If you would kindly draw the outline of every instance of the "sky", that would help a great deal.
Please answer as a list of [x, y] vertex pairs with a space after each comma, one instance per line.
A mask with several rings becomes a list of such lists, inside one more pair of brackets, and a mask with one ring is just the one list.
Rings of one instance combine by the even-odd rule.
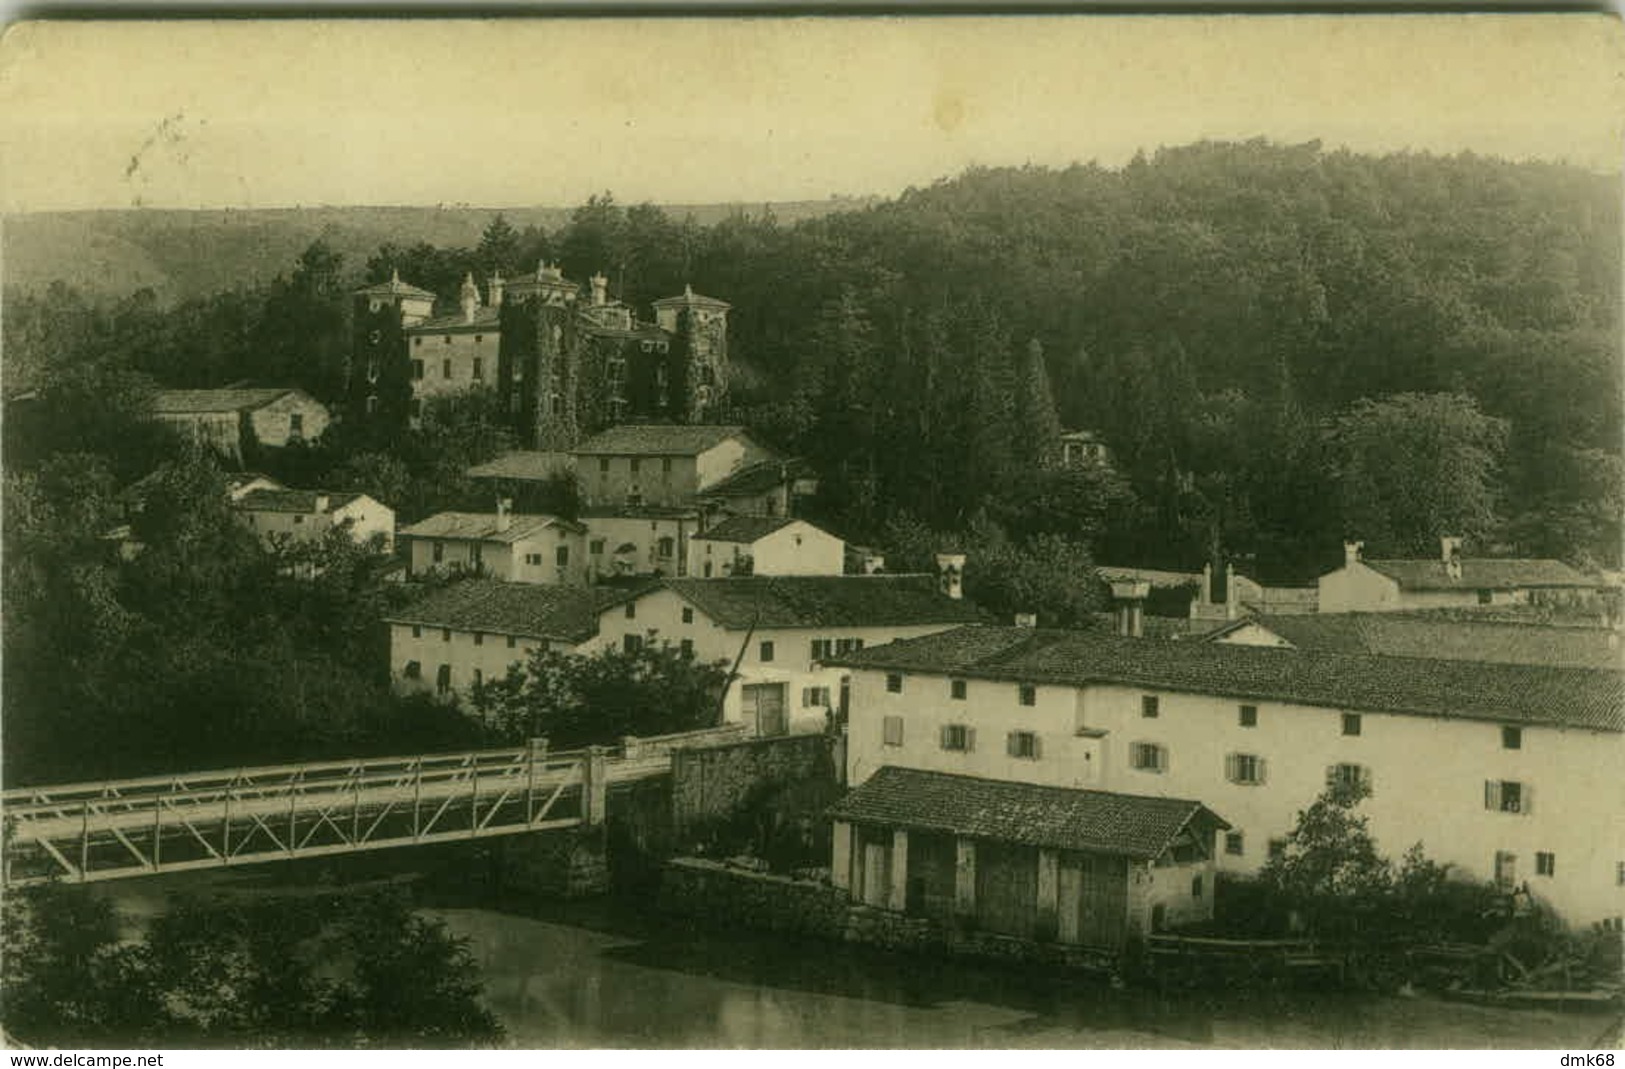
[[1265, 138], [1378, 152], [1420, 150], [1560, 160], [1618, 173], [1625, 147], [1625, 30], [1609, 15], [1056, 16], [465, 21], [19, 23], [0, 42], [0, 210], [470, 204], [475, 206], [572, 205], [607, 189], [623, 202], [748, 203], [901, 192], [977, 165], [1123, 164], [1137, 151], [1207, 139]]

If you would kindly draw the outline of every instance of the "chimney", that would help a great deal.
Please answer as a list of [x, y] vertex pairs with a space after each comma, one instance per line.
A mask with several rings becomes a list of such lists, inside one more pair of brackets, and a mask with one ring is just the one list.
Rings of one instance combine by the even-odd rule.
[[500, 308], [503, 299], [504, 289], [504, 281], [499, 271], [493, 271], [488, 284], [488, 305], [495, 308]]
[[1146, 580], [1117, 580], [1110, 583], [1111, 593], [1116, 606], [1115, 619], [1117, 634], [1128, 637], [1143, 637], [1143, 608], [1150, 591], [1150, 582]]
[[964, 554], [950, 553], [940, 553], [935, 556], [939, 574], [939, 588], [947, 597], [958, 600], [962, 598], [962, 579], [966, 558]]
[[1207, 605], [1212, 603], [1212, 565], [1209, 561], [1203, 565], [1199, 604]]
[[465, 276], [465, 280], [460, 289], [459, 300], [465, 323], [472, 323], [476, 313], [480, 306], [480, 298], [478, 289], [474, 282], [472, 272], [468, 272]]
[[1239, 603], [1239, 598], [1235, 578], [1235, 571], [1233, 563], [1227, 563], [1225, 574], [1226, 610], [1226, 620], [1233, 620], [1237, 618]]
[[603, 307], [607, 302], [607, 296], [608, 278], [598, 271], [589, 280], [591, 287], [591, 302], [593, 307]]
[[496, 513], [497, 517], [496, 528], [498, 532], [507, 532], [511, 525], [511, 518], [512, 498], [498, 498], [496, 504]]
[[1344, 541], [1345, 559], [1345, 568], [1361, 561], [1361, 551], [1363, 547], [1363, 542], [1359, 541]]
[[1014, 619], [1014, 625], [1019, 628], [1034, 629], [1037, 627], [1037, 614], [1033, 613], [1016, 613]]
[[1460, 580], [1462, 576], [1461, 551], [1462, 538], [1454, 536], [1445, 536], [1440, 539], [1441, 545], [1441, 557], [1447, 573], [1451, 579]]

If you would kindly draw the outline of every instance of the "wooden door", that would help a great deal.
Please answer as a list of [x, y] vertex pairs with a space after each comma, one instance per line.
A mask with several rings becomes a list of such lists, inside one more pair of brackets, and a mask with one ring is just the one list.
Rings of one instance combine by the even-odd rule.
[[991, 931], [1025, 938], [1032, 936], [1036, 917], [1037, 879], [1037, 852], [1034, 848], [984, 842], [977, 843], [976, 876], [977, 921], [980, 927]]
[[881, 908], [887, 908], [890, 891], [890, 844], [876, 841], [866, 841], [863, 846], [861, 898], [864, 904]]
[[1079, 854], [1079, 879], [1077, 940], [1081, 945], [1117, 948], [1123, 944], [1126, 928], [1128, 864], [1125, 858], [1099, 855]]
[[759, 737], [787, 735], [788, 727], [786, 700], [786, 683], [744, 685], [742, 695], [743, 711], [747, 723], [754, 719]]

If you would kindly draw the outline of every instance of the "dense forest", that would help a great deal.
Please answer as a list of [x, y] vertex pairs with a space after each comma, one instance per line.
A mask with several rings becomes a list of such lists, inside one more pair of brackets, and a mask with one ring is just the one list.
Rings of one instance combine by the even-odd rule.
[[[775, 445], [812, 458], [824, 477], [815, 514], [851, 538], [879, 541], [925, 530], [981, 548], [990, 540], [1064, 539], [1116, 563], [1189, 567], [1224, 559], [1262, 576], [1305, 580], [1338, 558], [1343, 537], [1363, 538], [1370, 553], [1433, 553], [1440, 534], [1465, 534], [1472, 550], [1617, 565], [1620, 539], [1620, 183], [1563, 165], [1410, 154], [1377, 157], [1261, 142], [1197, 144], [1137, 158], [1124, 167], [977, 169], [877, 205], [782, 225], [769, 211], [702, 225], [651, 205], [621, 206], [608, 193], [583, 205], [556, 231], [493, 220], [468, 247], [386, 243], [361, 265], [318, 243], [271, 284], [163, 306], [148, 290], [107, 305], [64, 287], [8, 294], [5, 339], [8, 382], [51, 383], [89, 364], [115, 363], [167, 385], [295, 381], [323, 398], [338, 398], [348, 343], [348, 288], [396, 270], [451, 303], [464, 272], [527, 271], [544, 257], [578, 280], [604, 270], [616, 295], [641, 307], [688, 284], [733, 303], [734, 415]], [[1094, 429], [1113, 450], [1115, 472], [1058, 473], [1050, 463], [1061, 426]], [[390, 460], [339, 448], [313, 466], [374, 471]]]

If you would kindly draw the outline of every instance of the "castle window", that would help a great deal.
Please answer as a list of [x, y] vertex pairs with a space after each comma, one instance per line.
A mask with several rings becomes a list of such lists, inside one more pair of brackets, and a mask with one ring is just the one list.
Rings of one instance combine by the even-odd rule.
[[1516, 781], [1485, 781], [1484, 788], [1485, 799], [1484, 804], [1486, 810], [1509, 813], [1528, 814], [1532, 808], [1532, 789], [1526, 784]]
[[484, 377], [483, 372], [483, 362], [481, 357], [474, 357], [472, 367], [472, 378], [477, 381], [483, 381]]
[[365, 407], [366, 414], [370, 416], [376, 414], [378, 406], [379, 400], [376, 395], [370, 395], [366, 398]]
[[657, 546], [657, 555], [663, 558], [668, 558], [673, 555], [675, 543], [671, 536], [666, 536], [659, 539]]
[[425, 370], [424, 361], [420, 359], [414, 359], [412, 362], [412, 371], [414, 380], [422, 380], [425, 376]]
[[449, 358], [443, 361], [443, 378], [448, 380], [453, 377], [452, 366], [452, 362]]
[[370, 382], [376, 382], [379, 376], [379, 363], [377, 359], [369, 359], [367, 367], [367, 380]]
[[517, 644], [517, 637], [513, 635], [509, 635], [507, 638], [507, 648], [512, 649], [516, 648]]

